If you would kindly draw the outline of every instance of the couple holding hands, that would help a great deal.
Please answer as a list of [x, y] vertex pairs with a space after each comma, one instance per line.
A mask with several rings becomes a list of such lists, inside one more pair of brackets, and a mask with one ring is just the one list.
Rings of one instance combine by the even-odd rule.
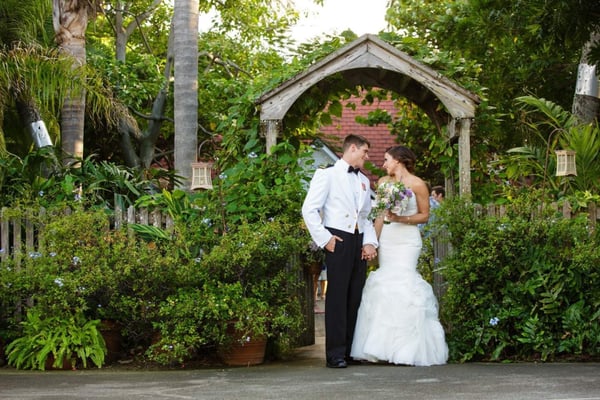
[[[414, 174], [416, 158], [411, 150], [403, 146], [395, 146], [386, 150], [383, 167], [388, 173], [378, 181], [378, 187], [401, 188], [402, 206], [373, 215], [369, 179], [359, 171], [368, 157], [370, 144], [366, 138], [351, 134], [344, 139], [342, 157], [332, 167], [316, 170], [302, 208], [303, 218], [314, 242], [325, 250], [325, 262], [328, 272], [328, 293], [325, 304], [326, 366], [332, 368], [345, 368], [349, 364], [368, 362], [386, 362], [395, 364], [424, 366], [443, 364], [447, 361], [448, 350], [443, 329], [438, 319], [438, 305], [431, 286], [421, 277], [416, 268], [422, 245], [418, 224], [427, 222], [429, 215], [429, 192], [426, 183]], [[367, 262], [378, 256], [378, 269], [370, 273], [367, 280]], [[398, 204], [398, 189], [394, 199]]]

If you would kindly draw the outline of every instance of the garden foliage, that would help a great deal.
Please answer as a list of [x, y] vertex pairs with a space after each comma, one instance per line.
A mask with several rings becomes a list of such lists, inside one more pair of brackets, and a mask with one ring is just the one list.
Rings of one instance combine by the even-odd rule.
[[447, 332], [451, 358], [456, 361], [485, 360], [554, 360], [566, 358], [584, 359], [600, 355], [600, 271], [599, 233], [590, 231], [586, 214], [568, 220], [547, 208], [540, 207], [541, 202], [534, 193], [515, 198], [506, 207], [506, 214], [502, 216], [484, 216], [476, 205], [460, 199], [446, 201], [438, 213], [436, 224], [448, 230], [452, 253], [441, 265], [447, 289], [441, 303], [441, 313]]

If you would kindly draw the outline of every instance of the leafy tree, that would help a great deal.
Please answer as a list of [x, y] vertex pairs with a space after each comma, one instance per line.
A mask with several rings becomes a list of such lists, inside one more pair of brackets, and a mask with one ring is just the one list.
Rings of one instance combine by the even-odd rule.
[[[489, 162], [509, 148], [522, 145], [527, 134], [512, 101], [517, 97], [528, 95], [548, 99], [565, 108], [571, 103], [581, 49], [598, 26], [598, 2], [574, 2], [535, 0], [524, 2], [508, 2], [492, 0], [458, 1], [454, 0], [436, 1], [403, 0], [391, 2], [386, 17], [389, 23], [397, 29], [398, 34], [390, 35], [396, 45], [477, 94], [483, 99], [476, 118], [472, 152], [474, 199], [484, 201], [490, 200], [493, 194], [495, 182], [491, 186], [488, 174]], [[442, 146], [432, 156], [445, 154], [452, 147]], [[438, 141], [431, 139], [431, 150], [438, 148]], [[441, 169], [452, 171], [451, 163]]]
[[480, 63], [483, 67], [479, 80], [489, 91], [490, 101], [499, 108], [500, 112], [509, 116], [512, 99], [522, 95], [529, 94], [553, 100], [563, 107], [570, 105], [575, 81], [576, 68], [583, 45], [588, 41], [591, 32], [599, 26], [598, 17], [600, 10], [597, 2], [550, 0], [535, 0], [523, 2], [508, 2], [496, 0], [453, 1], [420, 1], [406, 0], [393, 3], [387, 13], [388, 20], [392, 25], [407, 32], [406, 36], [419, 38], [427, 43], [430, 48], [437, 48], [443, 51], [451, 51], [457, 56]]

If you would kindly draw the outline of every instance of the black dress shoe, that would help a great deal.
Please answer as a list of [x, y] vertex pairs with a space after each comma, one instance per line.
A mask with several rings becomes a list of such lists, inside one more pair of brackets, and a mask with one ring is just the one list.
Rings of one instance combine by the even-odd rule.
[[343, 359], [330, 359], [332, 360], [327, 360], [327, 362], [326, 366], [329, 368], [346, 368], [347, 366], [347, 364], [345, 360]]

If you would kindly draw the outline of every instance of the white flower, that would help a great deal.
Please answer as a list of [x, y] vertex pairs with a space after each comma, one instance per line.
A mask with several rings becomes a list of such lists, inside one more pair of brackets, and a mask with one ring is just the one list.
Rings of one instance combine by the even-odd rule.
[[492, 326], [496, 326], [499, 322], [500, 321], [498, 317], [494, 317], [490, 319], [489, 324]]
[[209, 227], [212, 226], [212, 220], [209, 218], [204, 218], [202, 221], [203, 224], [209, 226]]
[[64, 284], [61, 278], [56, 278], [54, 281], [54, 283], [60, 287], [63, 287]]

